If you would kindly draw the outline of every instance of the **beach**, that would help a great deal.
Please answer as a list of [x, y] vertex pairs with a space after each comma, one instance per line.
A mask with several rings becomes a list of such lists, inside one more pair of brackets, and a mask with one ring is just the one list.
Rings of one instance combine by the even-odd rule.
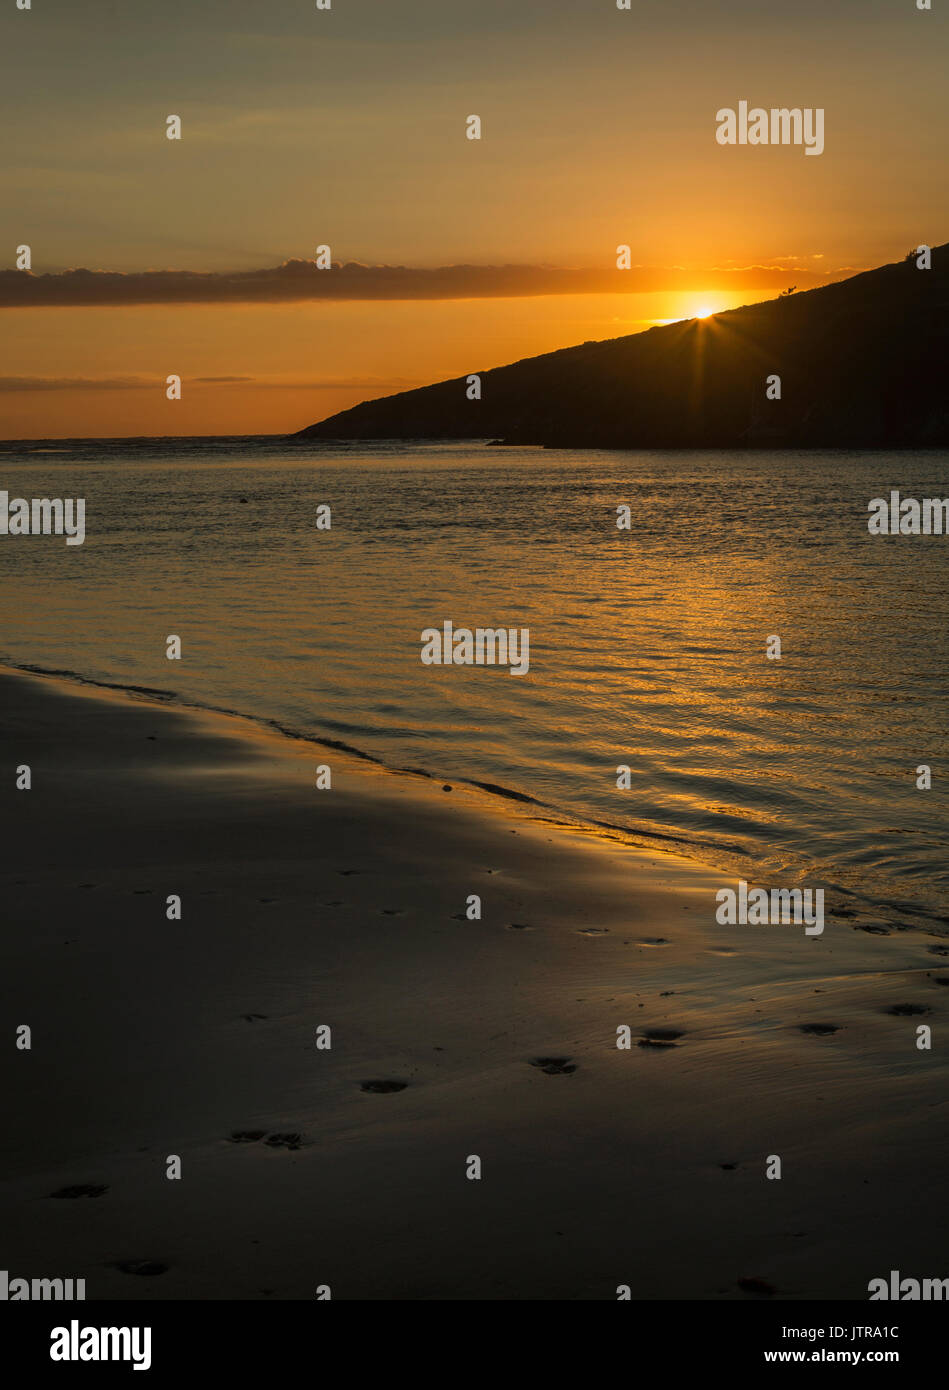
[[[829, 913], [820, 937], [794, 926], [718, 925], [715, 893], [735, 882], [717, 869], [544, 818], [533, 808], [432, 778], [395, 772], [250, 720], [6, 669], [1, 673], [6, 957], [2, 979], [4, 1124], [0, 1138], [0, 1263], [12, 1276], [86, 1278], [86, 1299], [317, 1299], [509, 1299], [610, 1300], [626, 1285], [633, 1299], [866, 1299], [869, 1281], [897, 1269], [916, 1278], [946, 1275], [940, 1208], [948, 1088], [943, 1029], [949, 997], [949, 944], [938, 933]], [[932, 1050], [916, 1048], [919, 1025], [932, 1026]], [[318, 766], [332, 768], [332, 787], [317, 787]], [[30, 790], [16, 788], [21, 766], [30, 766]], [[467, 916], [471, 895], [481, 898], [481, 920]], [[15, 1045], [22, 1024], [31, 1029], [29, 1050]]]

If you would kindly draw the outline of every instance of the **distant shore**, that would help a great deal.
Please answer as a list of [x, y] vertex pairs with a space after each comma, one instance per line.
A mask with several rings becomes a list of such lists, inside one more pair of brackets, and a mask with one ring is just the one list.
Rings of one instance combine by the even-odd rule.
[[[7, 1117], [0, 1140], [0, 1263], [12, 1276], [85, 1278], [88, 1298], [311, 1299], [326, 1285], [335, 1299], [610, 1299], [626, 1284], [633, 1299], [867, 1298], [868, 1283], [895, 1268], [920, 1279], [948, 1274], [938, 1214], [944, 1183], [937, 1142], [949, 1108], [943, 1025], [949, 1000], [949, 945], [911, 930], [881, 940], [836, 917], [815, 940], [792, 927], [717, 926], [714, 893], [728, 882], [712, 869], [546, 822], [496, 798], [399, 774], [226, 717], [4, 669], [0, 674], [4, 758], [6, 957], [0, 987], [8, 1044], [2, 1051]], [[933, 1026], [933, 1050], [916, 1049], [919, 1025]], [[318, 765], [332, 767], [332, 789], [317, 789]], [[30, 1051], [13, 1042], [21, 1024], [32, 1029]], [[769, 1157], [781, 1157], [782, 1179], [765, 1178]], [[472, 894], [482, 898], [481, 921], [465, 915]], [[21, 766], [30, 766], [31, 790], [15, 788]], [[630, 1027], [631, 1048], [616, 1048], [619, 1027]], [[331, 1048], [317, 1047], [317, 1028], [330, 1027]], [[168, 918], [168, 898], [181, 898], [181, 918]], [[181, 1180], [165, 1177], [173, 1155], [180, 1160]]]
[[[902, 260], [793, 294], [791, 287], [775, 298], [665, 324], [613, 339], [585, 342], [488, 369], [473, 363], [468, 374], [365, 401], [305, 427], [296, 437], [309, 440], [460, 439], [471, 435], [475, 417], [479, 434], [497, 443], [562, 449], [709, 450], [767, 449], [916, 449], [948, 446], [949, 426], [941, 368], [947, 342], [944, 309], [949, 268], [949, 245], [921, 246]], [[841, 360], [850, 364], [844, 379], [836, 368]]]

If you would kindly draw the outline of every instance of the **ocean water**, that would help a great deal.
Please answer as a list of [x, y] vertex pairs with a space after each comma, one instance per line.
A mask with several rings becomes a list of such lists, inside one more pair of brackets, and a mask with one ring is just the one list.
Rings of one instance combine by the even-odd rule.
[[[87, 541], [69, 548], [60, 537], [0, 538], [0, 659], [111, 683], [158, 688], [184, 702], [241, 712], [313, 738], [341, 741], [390, 765], [493, 786], [538, 801], [544, 814], [605, 826], [642, 844], [666, 846], [764, 886], [822, 885], [848, 896], [860, 921], [949, 932], [947, 701], [949, 693], [949, 537], [873, 537], [867, 532], [868, 501], [895, 488], [915, 498], [949, 496], [949, 453], [585, 452], [501, 448], [480, 444], [300, 444], [268, 439], [0, 443], [0, 486], [12, 496], [85, 497]], [[519, 678], [502, 668], [422, 665], [420, 633], [447, 620], [457, 626], [529, 628], [530, 671]], [[183, 660], [166, 660], [165, 637], [181, 636]], [[915, 769], [932, 766], [932, 790], [917, 790]], [[330, 532], [314, 525], [321, 502], [333, 509]], [[618, 505], [632, 507], [631, 530], [616, 529]], [[765, 656], [771, 634], [781, 638], [781, 660]], [[630, 789], [616, 788], [620, 764], [631, 769]]]

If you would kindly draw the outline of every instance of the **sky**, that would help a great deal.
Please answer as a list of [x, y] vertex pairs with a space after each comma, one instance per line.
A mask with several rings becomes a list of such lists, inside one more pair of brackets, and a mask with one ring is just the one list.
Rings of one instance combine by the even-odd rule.
[[[328, 12], [306, 0], [32, 0], [28, 12], [6, 0], [0, 12], [0, 106], [6, 138], [0, 153], [0, 437], [290, 432], [358, 401], [580, 342], [640, 331], [654, 323], [770, 297], [792, 284], [804, 289], [900, 257], [913, 245], [949, 241], [948, 112], [943, 98], [949, 3], [921, 12], [915, 0], [632, 0], [629, 12], [609, 0], [334, 0]], [[800, 146], [724, 147], [715, 140], [717, 111], [748, 104], [824, 108], [825, 152], [809, 158]], [[167, 375], [182, 376], [182, 400], [166, 400]], [[632, 270], [616, 271], [616, 246], [629, 245]], [[333, 270], [316, 271], [317, 247], [329, 245]], [[182, 140], [166, 140], [166, 118], [181, 117]], [[482, 140], [466, 139], [466, 119], [481, 117]], [[30, 246], [31, 271], [16, 270], [18, 246]]]

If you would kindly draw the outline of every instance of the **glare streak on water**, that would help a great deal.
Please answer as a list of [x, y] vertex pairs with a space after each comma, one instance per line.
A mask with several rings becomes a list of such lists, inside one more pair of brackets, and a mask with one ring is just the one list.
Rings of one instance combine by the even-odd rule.
[[[565, 815], [620, 827], [644, 843], [666, 843], [756, 881], [834, 885], [892, 917], [896, 907], [936, 928], [947, 912], [946, 697], [949, 690], [946, 583], [949, 537], [872, 537], [867, 530], [867, 502], [895, 487], [916, 498], [949, 496], [949, 454], [564, 452], [465, 445], [297, 445], [272, 440], [56, 443], [57, 454], [0, 443], [0, 486], [14, 496], [85, 496], [88, 539], [78, 548], [52, 537], [0, 538], [0, 653], [7, 662], [66, 669], [97, 680], [173, 689], [182, 701], [235, 709], [313, 735], [346, 741], [394, 766], [424, 767], [437, 776], [498, 784], [542, 801]], [[529, 627], [531, 670], [524, 678], [497, 669], [421, 666], [419, 633], [448, 619], [458, 626]], [[185, 659], [171, 663], [164, 656], [167, 634], [181, 635]], [[933, 766], [933, 790], [916, 790], [915, 768]], [[332, 505], [332, 531], [315, 529], [319, 503]], [[632, 506], [632, 531], [616, 529], [616, 507]], [[781, 637], [782, 660], [765, 658], [770, 634]], [[615, 788], [620, 763], [631, 767], [631, 790]]]

